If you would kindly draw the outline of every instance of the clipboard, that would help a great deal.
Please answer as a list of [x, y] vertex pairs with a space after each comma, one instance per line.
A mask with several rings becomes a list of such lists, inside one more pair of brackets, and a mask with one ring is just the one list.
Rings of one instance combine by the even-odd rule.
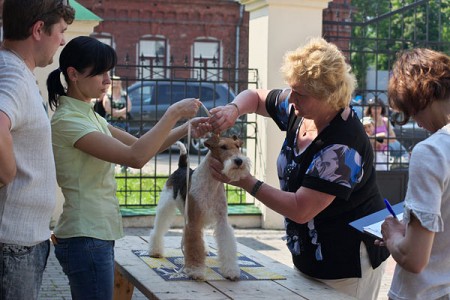
[[[384, 219], [388, 216], [392, 214], [385, 208], [381, 210], [349, 223], [349, 225], [353, 227], [362, 233], [368, 234], [375, 238], [382, 238], [378, 234], [378, 230], [374, 230], [372, 233], [370, 229], [365, 230], [365, 227], [376, 227], [380, 225]], [[401, 218], [404, 207], [404, 202], [400, 202], [392, 206], [394, 211], [398, 216], [400, 220]]]

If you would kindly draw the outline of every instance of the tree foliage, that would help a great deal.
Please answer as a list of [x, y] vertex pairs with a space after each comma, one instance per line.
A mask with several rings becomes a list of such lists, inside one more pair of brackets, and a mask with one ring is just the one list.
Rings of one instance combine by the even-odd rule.
[[351, 65], [358, 79], [358, 87], [364, 91], [367, 68], [378, 70], [390, 70], [398, 52], [402, 50], [418, 47], [425, 47], [435, 49], [450, 54], [450, 0], [380, 0], [376, 1], [370, 0], [351, 0], [352, 11], [351, 18], [352, 24], [350, 50]]

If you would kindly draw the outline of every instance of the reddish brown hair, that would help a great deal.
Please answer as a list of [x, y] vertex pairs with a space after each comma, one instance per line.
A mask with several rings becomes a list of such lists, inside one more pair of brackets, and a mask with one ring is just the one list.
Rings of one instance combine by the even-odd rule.
[[398, 57], [394, 65], [392, 75], [389, 81], [388, 94], [389, 103], [392, 108], [403, 113], [403, 120], [398, 123], [404, 124], [413, 116], [435, 101], [450, 101], [450, 57], [443, 53], [428, 49], [418, 48], [402, 52]]

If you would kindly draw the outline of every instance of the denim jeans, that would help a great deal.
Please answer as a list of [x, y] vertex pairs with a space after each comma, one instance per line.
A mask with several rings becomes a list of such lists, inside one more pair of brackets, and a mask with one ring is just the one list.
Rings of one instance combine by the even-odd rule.
[[24, 246], [5, 244], [0, 243], [0, 300], [23, 300], [38, 299], [38, 295], [42, 284], [42, 276], [47, 263], [50, 249], [49, 239], [34, 246]]
[[80, 299], [85, 300], [89, 299], [108, 300], [113, 298], [114, 278], [114, 241], [108, 241], [86, 237], [77, 237], [65, 239], [58, 238], [55, 247], [55, 255], [63, 269], [64, 273], [68, 276], [72, 298], [74, 300]]

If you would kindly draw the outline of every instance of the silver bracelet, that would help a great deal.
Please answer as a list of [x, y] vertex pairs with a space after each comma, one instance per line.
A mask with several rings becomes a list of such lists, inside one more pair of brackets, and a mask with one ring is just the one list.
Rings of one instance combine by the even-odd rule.
[[230, 105], [235, 107], [236, 108], [238, 113], [238, 118], [240, 115], [240, 110], [236, 103], [230, 102], [231, 103], [227, 103], [226, 105]]

